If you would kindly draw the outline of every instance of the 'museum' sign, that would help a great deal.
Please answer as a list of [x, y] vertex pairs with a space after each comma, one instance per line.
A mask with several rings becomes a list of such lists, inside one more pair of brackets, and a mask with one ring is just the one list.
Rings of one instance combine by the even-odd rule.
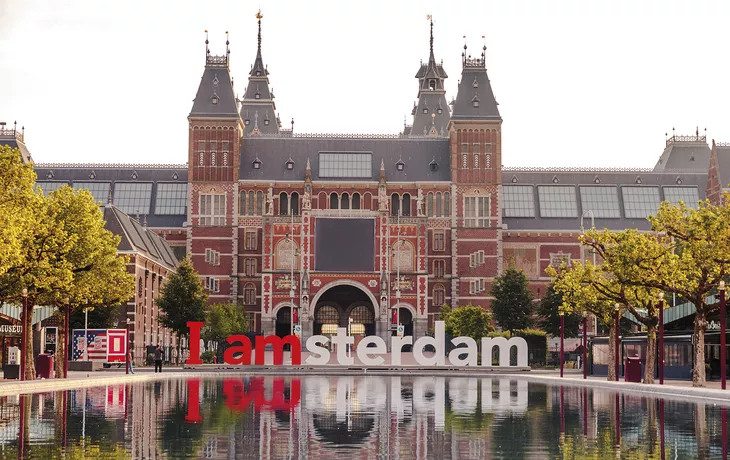
[[[478, 346], [475, 339], [468, 337], [457, 337], [450, 340], [455, 347], [448, 355], [448, 364], [446, 353], [445, 329], [443, 321], [435, 321], [435, 337], [422, 337], [413, 342], [413, 336], [391, 336], [391, 365], [401, 365], [401, 351], [403, 346], [412, 345], [413, 357], [420, 366], [478, 366]], [[254, 361], [256, 365], [264, 365], [265, 347], [271, 344], [274, 354], [273, 365], [283, 365], [283, 345], [291, 345], [291, 365], [302, 365], [302, 346], [299, 337], [291, 335], [282, 338], [277, 336], [256, 336], [254, 348], [248, 337], [241, 335], [233, 335], [226, 339], [231, 346], [224, 351], [224, 362], [231, 365], [251, 365], [253, 349], [255, 349]], [[306, 340], [306, 351], [311, 354], [305, 359], [307, 365], [327, 365], [332, 355], [327, 345], [331, 341], [336, 347], [336, 362], [341, 365], [354, 365], [354, 357], [346, 350], [354, 345], [355, 337], [346, 335], [346, 328], [338, 328], [336, 336], [313, 335]], [[510, 350], [513, 345], [517, 350], [517, 367], [528, 367], [528, 349], [526, 341], [522, 337], [503, 338], [505, 337], [481, 338], [481, 367], [492, 367], [492, 348], [497, 347], [499, 351], [499, 367], [510, 367]], [[366, 336], [358, 344], [355, 353], [362, 364], [369, 366], [383, 365], [385, 361], [382, 355], [387, 354], [386, 342], [381, 338], [376, 336]], [[190, 356], [185, 363], [192, 365], [203, 364], [200, 355], [200, 335], [204, 322], [187, 322], [190, 333]], [[425, 356], [424, 351], [428, 345], [436, 351], [432, 356]]]

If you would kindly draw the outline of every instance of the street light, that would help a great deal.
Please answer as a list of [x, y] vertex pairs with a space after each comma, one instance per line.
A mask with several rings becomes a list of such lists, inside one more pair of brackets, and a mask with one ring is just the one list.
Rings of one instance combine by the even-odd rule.
[[584, 310], [583, 315], [583, 356], [583, 380], [587, 379], [587, 318], [588, 312]]
[[21, 349], [19, 358], [20, 360], [20, 376], [19, 380], [25, 380], [26, 356], [26, 345], [25, 341], [26, 329], [26, 315], [28, 291], [25, 287], [22, 291], [21, 324]]
[[564, 368], [564, 325], [565, 327], [564, 320], [564, 311], [559, 311], [560, 321], [560, 377], [563, 378]]
[[658, 364], [659, 378], [660, 384], [664, 384], [664, 312], [663, 314], [664, 306], [664, 293], [661, 291], [658, 295], [658, 305], [659, 313], [658, 311], [659, 321], [659, 360]]
[[[591, 210], [585, 210], [581, 215], [581, 222], [580, 227], [581, 235], [585, 235], [584, 222], [584, 216], [589, 215], [591, 222], [591, 229], [595, 229], [595, 221], [594, 212]], [[595, 249], [591, 249], [593, 266], [596, 267], [596, 253]], [[597, 317], [594, 316], [594, 332], [597, 331]], [[586, 321], [584, 319], [584, 331], [586, 330], [585, 325]]]
[[725, 287], [725, 283], [722, 279], [719, 284], [720, 298], [720, 360], [721, 382], [721, 387], [724, 391], [726, 387], [726, 316]]
[[64, 363], [64, 378], [68, 378], [69, 354], [68, 346], [69, 342], [69, 336], [70, 314], [70, 299], [65, 297], [64, 301], [65, 307], [64, 341], [63, 347], [64, 351], [63, 355]]
[[616, 381], [619, 381], [619, 373], [621, 354], [619, 338], [620, 320], [620, 306], [617, 302], [615, 305], [615, 344], [616, 348], [615, 353], [615, 371]]

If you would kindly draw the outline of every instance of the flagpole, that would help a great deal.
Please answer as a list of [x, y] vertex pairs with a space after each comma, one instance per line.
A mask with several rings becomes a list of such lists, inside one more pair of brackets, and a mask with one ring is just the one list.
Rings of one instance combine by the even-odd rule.
[[85, 348], [84, 352], [85, 356], [85, 361], [89, 361], [88, 354], [89, 343], [88, 336], [88, 308], [85, 308], [85, 327], [84, 331], [85, 343]]

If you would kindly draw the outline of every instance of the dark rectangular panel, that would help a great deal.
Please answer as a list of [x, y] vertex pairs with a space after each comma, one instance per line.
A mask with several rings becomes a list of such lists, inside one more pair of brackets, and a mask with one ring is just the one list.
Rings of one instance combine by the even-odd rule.
[[315, 222], [315, 270], [330, 272], [374, 272], [375, 250], [375, 219], [323, 218], [317, 218]]

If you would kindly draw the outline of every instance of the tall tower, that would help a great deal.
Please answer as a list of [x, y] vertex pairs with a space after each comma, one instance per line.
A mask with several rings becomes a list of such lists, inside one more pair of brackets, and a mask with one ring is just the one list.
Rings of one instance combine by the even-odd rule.
[[206, 31], [205, 69], [189, 115], [188, 192], [189, 197], [187, 250], [202, 278], [212, 303], [237, 299], [237, 206], [240, 144], [243, 130], [243, 125], [239, 116], [229, 69], [230, 53], [228, 37], [225, 55], [211, 55]]
[[446, 137], [449, 120], [449, 109], [446, 99], [444, 81], [448, 76], [443, 68], [442, 64], [437, 64], [434, 54], [433, 20], [429, 14], [430, 30], [430, 53], [428, 63], [422, 64], [416, 76], [419, 82], [418, 101], [412, 109], [413, 123], [408, 134], [412, 136], [437, 136]]
[[278, 134], [281, 124], [276, 112], [275, 97], [269, 86], [268, 71], [263, 62], [261, 45], [262, 41], [261, 26], [262, 15], [260, 11], [256, 15], [258, 22], [258, 41], [257, 54], [249, 75], [248, 83], [241, 104], [240, 116], [244, 123], [246, 136], [257, 136], [263, 134]]
[[486, 44], [482, 50], [481, 57], [473, 58], [468, 54], [466, 43], [462, 57], [462, 74], [449, 125], [453, 204], [452, 231], [452, 301], [456, 306], [471, 303], [485, 307], [489, 304], [488, 295], [492, 279], [501, 272], [501, 236], [502, 220], [500, 210], [501, 182], [501, 127], [502, 121], [486, 70]]

